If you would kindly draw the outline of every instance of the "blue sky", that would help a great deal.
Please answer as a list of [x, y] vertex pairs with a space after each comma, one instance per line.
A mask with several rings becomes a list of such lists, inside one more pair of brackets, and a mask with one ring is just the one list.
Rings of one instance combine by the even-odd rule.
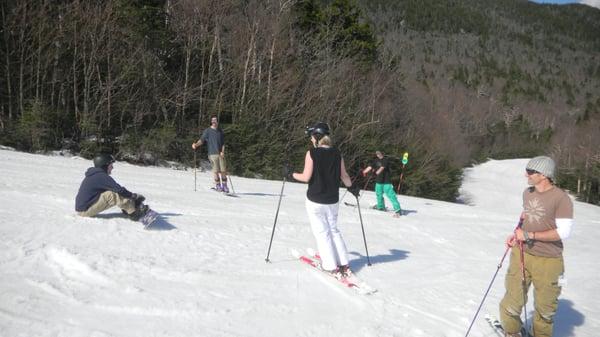
[[598, 8], [600, 8], [600, 0], [529, 0], [538, 3], [544, 3], [561, 4], [576, 3], [580, 3], [584, 4]]
[[580, 1], [568, 0], [532, 0], [533, 2], [540, 3], [547, 3], [562, 4], [573, 3], [577, 3]]

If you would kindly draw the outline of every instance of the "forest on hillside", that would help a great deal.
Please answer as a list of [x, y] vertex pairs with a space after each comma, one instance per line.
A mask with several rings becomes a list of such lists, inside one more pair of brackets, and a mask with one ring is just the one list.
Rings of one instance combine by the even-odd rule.
[[299, 170], [309, 144], [303, 129], [316, 121], [328, 122], [353, 176], [373, 158], [374, 150], [381, 150], [391, 157], [397, 185], [404, 151], [411, 154], [404, 173], [403, 194], [453, 201], [457, 196], [462, 167], [491, 158], [500, 159], [549, 154], [559, 162], [559, 185], [572, 191], [583, 201], [600, 204], [600, 10], [582, 5], [539, 5], [523, 0], [377, 0], [365, 1], [343, 0], [163, 0], [57, 1], [5, 0], [0, 5], [0, 144], [34, 152], [65, 148], [89, 158], [99, 151], [112, 151], [119, 159], [153, 165], [169, 159], [193, 166], [194, 153], [190, 145], [209, 124], [209, 116], [218, 115], [226, 135], [228, 161], [232, 174], [281, 179], [281, 166], [288, 161]]

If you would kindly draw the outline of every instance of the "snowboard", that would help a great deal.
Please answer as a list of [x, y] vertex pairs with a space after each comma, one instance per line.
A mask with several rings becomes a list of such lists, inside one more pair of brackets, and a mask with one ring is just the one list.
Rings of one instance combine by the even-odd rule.
[[158, 213], [151, 209], [147, 209], [149, 210], [137, 221], [139, 221], [144, 225], [144, 229], [147, 229], [158, 219], [159, 215]]

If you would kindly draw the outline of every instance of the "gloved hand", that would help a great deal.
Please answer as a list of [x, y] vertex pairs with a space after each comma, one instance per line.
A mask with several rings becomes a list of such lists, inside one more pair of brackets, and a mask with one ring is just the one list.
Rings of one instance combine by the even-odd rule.
[[347, 190], [356, 197], [358, 197], [360, 194], [360, 187], [357, 185], [353, 184], [349, 187], [347, 187]]
[[294, 171], [292, 165], [288, 163], [284, 164], [282, 172], [283, 176], [289, 181], [294, 181], [293, 175]]
[[145, 202], [145, 198], [143, 195], [135, 193], [132, 193], [132, 195], [131, 199], [134, 201], [136, 208], [143, 203], [144, 200]]

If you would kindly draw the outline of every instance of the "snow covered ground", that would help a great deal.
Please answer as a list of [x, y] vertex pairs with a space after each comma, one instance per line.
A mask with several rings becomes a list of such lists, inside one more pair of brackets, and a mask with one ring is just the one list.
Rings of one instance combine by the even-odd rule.
[[[520, 212], [520, 195], [527, 182], [523, 175], [526, 159], [491, 161], [467, 170], [462, 190], [465, 205], [403, 196], [399, 200], [409, 215], [396, 219], [389, 214], [367, 209], [362, 212], [372, 267], [368, 267], [357, 209], [341, 204], [339, 222], [351, 254], [351, 264], [357, 275], [379, 290], [373, 296], [361, 296], [292, 258], [290, 250], [315, 246], [304, 211], [305, 184], [286, 183], [269, 263], [264, 263], [282, 182], [232, 177], [238, 199], [209, 190], [210, 173], [198, 173], [198, 192], [194, 192], [194, 172], [116, 163], [112, 176], [128, 189], [146, 195], [148, 204], [163, 215], [152, 230], [144, 230], [140, 224], [124, 218], [116, 208], [97, 218], [81, 218], [74, 213], [74, 199], [83, 174], [91, 162], [78, 157], [42, 156], [0, 149], [0, 337], [28, 336], [311, 336], [463, 336], [503, 254], [505, 237], [513, 230]], [[600, 253], [600, 207], [575, 202], [575, 226], [571, 238], [565, 242], [566, 278], [555, 326], [555, 336], [596, 337], [600, 328], [600, 294], [596, 275]], [[504, 290], [503, 281], [508, 261], [504, 263], [470, 336], [495, 336], [483, 318], [484, 313], [495, 313]], [[375, 203], [374, 193], [366, 192], [360, 201], [365, 208]], [[344, 201], [353, 201], [348, 193]]]

